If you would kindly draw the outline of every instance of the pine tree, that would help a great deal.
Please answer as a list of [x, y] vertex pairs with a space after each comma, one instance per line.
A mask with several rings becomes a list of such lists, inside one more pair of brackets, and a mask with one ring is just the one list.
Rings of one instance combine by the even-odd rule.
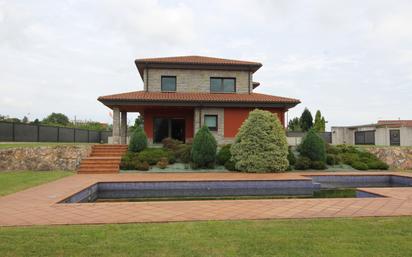
[[315, 121], [313, 127], [314, 128], [316, 132], [324, 132], [325, 130], [325, 120], [323, 116], [322, 116], [320, 111], [318, 110], [316, 113], [315, 117]]
[[313, 126], [313, 118], [310, 111], [306, 108], [305, 108], [300, 118], [300, 124], [302, 131], [304, 131], [305, 132], [310, 130]]
[[296, 118], [291, 119], [288, 124], [288, 131], [294, 131], [294, 132], [298, 131], [302, 131], [300, 124], [299, 118], [298, 117], [294, 117]]

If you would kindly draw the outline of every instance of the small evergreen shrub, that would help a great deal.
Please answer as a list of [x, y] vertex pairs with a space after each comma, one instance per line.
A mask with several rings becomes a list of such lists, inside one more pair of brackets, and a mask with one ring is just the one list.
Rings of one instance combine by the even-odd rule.
[[345, 152], [341, 154], [340, 154], [343, 163], [351, 166], [355, 162], [360, 162], [360, 159], [357, 153], [349, 152]]
[[236, 171], [235, 167], [235, 163], [233, 161], [229, 160], [224, 164], [224, 165], [227, 170], [232, 171]]
[[310, 168], [311, 166], [312, 161], [307, 157], [303, 156], [299, 156], [301, 157], [297, 158], [295, 165], [294, 164], [295, 169], [300, 170], [305, 170]]
[[288, 146], [284, 129], [281, 124], [277, 116], [270, 112], [257, 109], [251, 112], [250, 112], [248, 117], [243, 123], [239, 130], [234, 143], [230, 149], [232, 156], [231, 160], [235, 163], [236, 170], [246, 172], [275, 172], [284, 171], [288, 168], [289, 164], [287, 157], [288, 153]]
[[324, 162], [326, 161], [326, 157], [325, 144], [322, 138], [316, 133], [314, 129], [310, 129], [309, 131], [303, 139], [299, 149], [302, 156], [307, 156], [310, 160], [315, 161], [319, 161]]
[[356, 161], [354, 162], [353, 162], [351, 166], [355, 169], [360, 170], [366, 170], [368, 169], [368, 165], [360, 161]]
[[163, 157], [157, 162], [156, 166], [160, 168], [161, 169], [165, 169], [167, 167], [169, 163], [167, 158]]
[[337, 164], [336, 156], [337, 157], [335, 154], [327, 154], [326, 161], [327, 164], [332, 166]]
[[122, 158], [120, 165], [120, 169], [127, 170], [136, 170], [145, 171], [149, 170], [149, 164], [145, 161], [141, 162], [143, 161], [139, 160], [138, 155], [137, 153], [129, 152], [127, 152]]
[[326, 169], [326, 166], [324, 162], [320, 161], [311, 161], [310, 168], [318, 170], [322, 170]]
[[143, 129], [139, 126], [137, 127], [136, 127], [130, 139], [129, 145], [128, 147], [130, 152], [139, 152], [143, 150], [147, 147], [147, 137]]
[[340, 153], [340, 151], [336, 146], [326, 143], [325, 144], [325, 149], [327, 154], [332, 154], [336, 155]]
[[190, 163], [191, 159], [191, 153], [192, 145], [188, 144], [180, 144], [175, 151], [175, 155], [177, 160], [183, 163]]
[[296, 161], [296, 159], [295, 155], [292, 150], [290, 146], [288, 150], [288, 154], [287, 158], [289, 163], [289, 166], [291, 166], [295, 165]]
[[138, 159], [143, 162], [147, 162], [150, 165], [154, 165], [162, 159], [160, 158], [166, 158], [170, 164], [175, 163], [175, 157], [173, 153], [169, 150], [162, 148], [147, 148], [142, 151], [138, 153]]
[[224, 145], [219, 151], [217, 155], [217, 163], [221, 165], [224, 165], [229, 159], [230, 161], [231, 155], [230, 151], [231, 145], [232, 144], [226, 144], [228, 145]]
[[210, 131], [207, 126], [203, 126], [203, 127], [199, 129], [194, 138], [191, 152], [192, 166], [194, 168], [213, 168], [215, 164], [216, 158], [216, 154], [217, 144], [216, 140]]
[[381, 170], [385, 170], [389, 169], [389, 165], [379, 160], [371, 160], [366, 163], [369, 169]]

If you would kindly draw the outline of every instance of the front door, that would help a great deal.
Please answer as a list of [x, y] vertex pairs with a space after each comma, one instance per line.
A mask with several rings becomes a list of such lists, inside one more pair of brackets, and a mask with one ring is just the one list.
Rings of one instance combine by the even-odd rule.
[[400, 144], [400, 130], [390, 130], [390, 145], [399, 146]]
[[182, 118], [155, 118], [154, 121], [154, 137], [153, 139], [154, 143], [161, 143], [161, 142], [164, 138], [171, 137], [171, 138], [179, 140], [183, 142], [185, 141], [185, 120]]

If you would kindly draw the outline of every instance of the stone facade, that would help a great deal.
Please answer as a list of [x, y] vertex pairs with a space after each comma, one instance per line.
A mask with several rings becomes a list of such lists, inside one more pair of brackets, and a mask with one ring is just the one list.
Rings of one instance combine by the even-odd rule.
[[30, 147], [20, 147], [5, 149], [0, 149], [0, 170], [32, 170], [39, 171], [60, 170], [75, 171], [80, 163], [80, 160], [88, 156], [91, 150], [91, 145], [67, 145], [65, 146], [52, 146]]
[[176, 92], [210, 92], [210, 77], [232, 77], [236, 78], [236, 93], [247, 93], [252, 92], [252, 86], [253, 76], [252, 72], [244, 71], [207, 70], [176, 69], [175, 69], [148, 69], [148, 72], [144, 71], [144, 88], [150, 92], [161, 92], [161, 76], [176, 76]]
[[195, 134], [198, 131], [200, 127], [204, 125], [204, 116], [207, 115], [217, 115], [218, 117], [218, 127], [217, 131], [211, 131], [218, 143], [219, 144], [223, 144], [225, 143], [224, 132], [224, 108], [195, 108], [194, 117], [194, 130]]
[[391, 146], [393, 147], [365, 147], [366, 150], [374, 154], [381, 160], [388, 164], [391, 168], [400, 169], [412, 169], [412, 147], [395, 147]]

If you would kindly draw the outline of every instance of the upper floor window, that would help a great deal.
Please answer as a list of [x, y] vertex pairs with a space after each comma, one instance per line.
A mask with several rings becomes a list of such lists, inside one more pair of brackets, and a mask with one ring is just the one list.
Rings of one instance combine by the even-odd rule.
[[176, 76], [162, 76], [161, 79], [161, 91], [172, 92], [176, 91]]
[[236, 92], [236, 79], [234, 78], [221, 78], [214, 77], [210, 78], [210, 91], [213, 92]]

